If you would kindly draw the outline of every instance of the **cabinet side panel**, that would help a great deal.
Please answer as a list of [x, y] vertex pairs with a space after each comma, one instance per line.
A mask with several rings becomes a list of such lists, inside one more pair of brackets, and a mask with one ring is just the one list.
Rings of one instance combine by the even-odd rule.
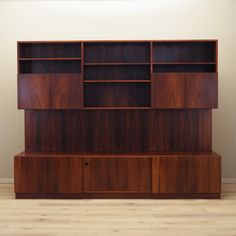
[[221, 156], [217, 155], [215, 156], [209, 156], [209, 192], [212, 193], [220, 193], [221, 191]]

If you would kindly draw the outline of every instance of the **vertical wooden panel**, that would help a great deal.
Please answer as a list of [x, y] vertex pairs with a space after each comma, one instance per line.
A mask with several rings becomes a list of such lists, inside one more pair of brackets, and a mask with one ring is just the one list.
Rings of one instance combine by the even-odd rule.
[[153, 157], [152, 158], [152, 192], [155, 193], [159, 193], [160, 191], [160, 185], [159, 187], [160, 181], [160, 158], [159, 156], [155, 156]]
[[18, 81], [19, 83], [19, 109], [70, 109], [77, 108], [77, 109], [82, 107], [82, 95], [83, 97], [82, 88], [82, 79], [80, 74], [26, 74], [22, 75], [19, 75]]
[[165, 156], [161, 157], [160, 166], [160, 193], [207, 193], [209, 188], [209, 181], [208, 156]]
[[217, 108], [218, 104], [218, 89], [217, 87], [218, 81], [216, 78], [216, 74], [214, 73], [198, 73], [193, 76], [190, 76], [186, 74], [185, 83], [185, 107], [188, 108]]
[[78, 157], [70, 157], [66, 156], [62, 157], [39, 157], [41, 156], [33, 157], [28, 156], [26, 157], [21, 157], [17, 156], [14, 161], [15, 181], [15, 192], [20, 193], [78, 193], [82, 191], [82, 159]]
[[213, 155], [215, 156], [211, 156], [207, 157], [209, 158], [209, 193], [220, 193], [221, 191], [221, 156], [217, 155]]
[[113, 191], [117, 191], [150, 192], [151, 190], [151, 158], [147, 157], [141, 158], [129, 157], [117, 158], [109, 157], [107, 158], [84, 158], [83, 167], [83, 183], [84, 191], [87, 192]]
[[217, 87], [217, 73], [159, 73], [153, 75], [152, 84], [152, 96], [153, 102], [152, 104], [154, 108], [216, 108], [218, 104]]
[[172, 110], [153, 110], [143, 111], [139, 110], [131, 111], [125, 110], [117, 111], [97, 110], [93, 111], [71, 110], [52, 110], [54, 111], [30, 110], [25, 112], [25, 123], [26, 127], [25, 134], [25, 145], [28, 152], [44, 151], [73, 152], [119, 152], [123, 152], [154, 151], [161, 152], [170, 151], [174, 152], [181, 151], [211, 151], [211, 110], [207, 109], [197, 110]]
[[183, 77], [175, 73], [159, 73], [154, 75], [152, 82], [153, 90], [152, 88], [153, 98], [153, 107], [156, 108], [182, 108], [184, 107], [185, 99], [185, 81]]

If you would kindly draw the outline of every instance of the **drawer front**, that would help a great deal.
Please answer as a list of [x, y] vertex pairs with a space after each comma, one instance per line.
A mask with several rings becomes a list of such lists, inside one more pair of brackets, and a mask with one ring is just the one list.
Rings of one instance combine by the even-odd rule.
[[220, 156], [166, 156], [160, 158], [160, 193], [219, 193], [220, 191], [221, 176], [220, 163]]
[[82, 82], [80, 74], [20, 74], [18, 78], [18, 109], [63, 109], [82, 108]]
[[83, 182], [84, 192], [120, 192], [124, 191], [129, 192], [150, 192], [152, 189], [151, 185], [152, 171], [152, 159], [148, 157], [125, 157], [121, 158], [117, 157], [96, 158], [91, 157], [83, 159]]
[[218, 100], [217, 73], [159, 73], [153, 75], [152, 79], [153, 83], [152, 88], [152, 104], [153, 108], [217, 108], [218, 104]]
[[15, 192], [18, 193], [78, 193], [82, 191], [82, 158], [76, 157], [15, 157], [14, 161], [15, 181]]

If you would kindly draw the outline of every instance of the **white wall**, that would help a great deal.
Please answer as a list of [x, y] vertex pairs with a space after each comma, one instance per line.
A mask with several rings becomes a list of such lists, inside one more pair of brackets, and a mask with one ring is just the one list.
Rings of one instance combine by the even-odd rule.
[[98, 1], [38, 1], [30, 0], [26, 1], [0, 0], [0, 178], [13, 178], [13, 155], [23, 150], [24, 142], [24, 134], [23, 111], [18, 111], [16, 103], [16, 40], [69, 40], [92, 39], [204, 39], [211, 38], [219, 40], [219, 109], [213, 111], [213, 149], [223, 155], [223, 178], [236, 178], [236, 110], [235, 106], [236, 96], [236, 0], [159, 0], [153, 1], [149, 0], [131, 1]]

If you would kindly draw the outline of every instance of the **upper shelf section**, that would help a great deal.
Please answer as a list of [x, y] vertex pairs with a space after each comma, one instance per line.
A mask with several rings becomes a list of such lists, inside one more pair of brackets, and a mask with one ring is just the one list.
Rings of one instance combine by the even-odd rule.
[[[217, 106], [217, 40], [200, 40], [166, 41], [98, 41], [34, 42], [18, 42], [18, 107], [22, 109], [140, 109], [179, 108], [212, 108]], [[167, 103], [170, 98], [180, 97], [181, 102], [176, 105], [171, 99], [171, 104]], [[196, 95], [191, 91], [197, 91]]]
[[216, 42], [210, 42], [206, 41], [208, 42], [161, 42], [153, 43], [153, 62], [156, 63], [172, 63], [170, 64], [176, 63], [176, 64], [180, 63], [184, 64], [184, 63], [188, 64], [193, 63], [193, 64], [202, 63], [216, 63]]
[[19, 74], [39, 74], [46, 73], [44, 74], [53, 73], [80, 73], [82, 69], [81, 60], [81, 42], [76, 43], [62, 42], [64, 43], [36, 42], [30, 42], [28, 43], [24, 42], [19, 44], [18, 49], [18, 68]]
[[27, 42], [23, 43], [19, 43], [18, 53], [19, 59], [33, 59], [37, 58], [50, 59], [50, 58], [55, 59], [59, 58], [60, 59], [74, 59], [81, 58], [81, 44], [80, 42], [76, 43], [62, 42], [64, 43], [51, 43], [47, 42], [37, 43], [32, 42], [26, 43]]
[[96, 43], [84, 43], [84, 62], [89, 64], [92, 65], [96, 63], [108, 63], [108, 65], [111, 63], [127, 63], [131, 64], [136, 63], [149, 63], [150, 61], [150, 43], [146, 42], [100, 42]]
[[155, 73], [162, 72], [160, 73], [179, 72], [217, 72], [217, 41], [197, 41], [199, 42], [191, 41], [180, 41], [178, 42], [157, 42], [153, 43], [152, 51], [152, 55], [153, 71]]

